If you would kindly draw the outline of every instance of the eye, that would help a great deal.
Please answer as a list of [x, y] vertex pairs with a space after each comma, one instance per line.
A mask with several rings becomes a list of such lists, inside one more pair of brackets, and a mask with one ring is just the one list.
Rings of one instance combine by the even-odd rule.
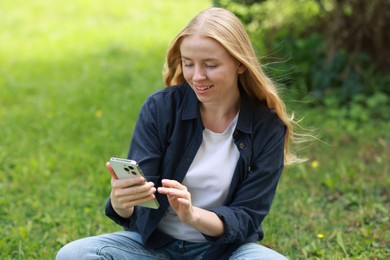
[[189, 63], [183, 63], [183, 67], [187, 67], [188, 68], [193, 66], [193, 64]]
[[210, 64], [206, 64], [206, 68], [216, 68], [217, 66], [218, 65]]

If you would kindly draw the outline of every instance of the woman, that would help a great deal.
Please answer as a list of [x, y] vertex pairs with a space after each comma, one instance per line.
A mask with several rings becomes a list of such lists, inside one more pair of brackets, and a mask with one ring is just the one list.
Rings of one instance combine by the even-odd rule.
[[[77, 240], [63, 247], [57, 255], [58, 259], [214, 259], [286, 259], [282, 255], [257, 243], [263, 236], [261, 224], [269, 210], [285, 161], [291, 161], [287, 144], [293, 132], [292, 126], [294, 122], [289, 117], [272, 81], [263, 73], [244, 27], [237, 17], [227, 10], [219, 8], [209, 8], [192, 19], [173, 41], [168, 49], [164, 71], [164, 79], [168, 87], [151, 95], [145, 102], [140, 112], [133, 136], [128, 157], [138, 162], [145, 174], [146, 184], [142, 178], [117, 180], [109, 163], [106, 167], [112, 175], [112, 191], [106, 205], [106, 215], [124, 227], [125, 231]], [[155, 197], [161, 207], [157, 210], [136, 206]]]

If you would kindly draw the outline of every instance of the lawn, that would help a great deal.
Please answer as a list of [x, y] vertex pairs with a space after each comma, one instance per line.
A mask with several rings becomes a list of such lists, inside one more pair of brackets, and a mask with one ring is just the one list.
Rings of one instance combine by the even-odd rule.
[[[126, 156], [133, 128], [140, 106], [147, 95], [163, 86], [161, 72], [166, 48], [173, 36], [197, 13], [210, 5], [210, 1], [125, 1], [121, 0], [105, 1], [80, 0], [71, 2], [42, 0], [24, 1], [0, 1], [0, 104], [0, 259], [52, 259], [63, 244], [81, 237], [119, 230], [121, 228], [103, 215], [104, 204], [110, 190], [110, 178], [103, 165], [112, 156]], [[265, 237], [263, 243], [294, 259], [382, 259], [390, 257], [389, 218], [389, 162], [390, 138], [388, 121], [372, 120], [363, 122], [345, 119], [334, 110], [314, 108], [289, 100], [290, 108], [305, 118], [303, 125], [318, 129], [318, 137], [322, 140], [313, 142], [301, 151], [302, 156], [307, 156], [308, 162], [299, 165], [287, 167], [282, 177], [271, 213], [264, 221]]]

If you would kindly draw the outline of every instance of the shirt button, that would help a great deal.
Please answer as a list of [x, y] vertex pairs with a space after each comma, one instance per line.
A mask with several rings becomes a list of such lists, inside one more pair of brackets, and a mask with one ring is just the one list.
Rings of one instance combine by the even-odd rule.
[[245, 144], [244, 143], [240, 143], [239, 145], [240, 149], [244, 149], [245, 148]]

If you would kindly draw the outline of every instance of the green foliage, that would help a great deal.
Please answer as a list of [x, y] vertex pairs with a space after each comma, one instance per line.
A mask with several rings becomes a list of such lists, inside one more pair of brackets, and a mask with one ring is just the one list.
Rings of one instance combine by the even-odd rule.
[[[377, 53], [370, 49], [360, 49], [352, 53], [350, 49], [362, 43], [355, 43], [353, 37], [349, 38], [350, 45], [344, 41], [344, 46], [337, 40], [329, 37], [329, 30], [337, 38], [338, 29], [340, 34], [351, 34], [348, 29], [351, 12], [362, 12], [361, 7], [366, 5], [359, 5], [358, 1], [338, 1], [300, 1], [286, 0], [264, 1], [221, 1], [216, 2], [238, 14], [246, 24], [256, 49], [263, 54], [262, 61], [267, 72], [282, 86], [289, 89], [288, 96], [293, 92], [298, 98], [303, 98], [310, 94], [316, 99], [312, 104], [322, 105], [330, 103], [326, 99], [337, 100], [337, 108], [345, 108], [356, 114], [358, 107], [368, 111], [367, 115], [388, 119], [387, 109], [390, 104], [385, 102], [381, 103], [386, 108], [377, 110], [378, 106], [373, 107], [364, 102], [356, 100], [363, 96], [371, 100], [383, 95], [390, 96], [390, 76], [383, 72], [379, 71], [376, 57]], [[360, 18], [356, 21], [363, 24], [375, 19], [369, 19], [372, 15], [372, 11], [380, 7], [376, 4], [372, 4], [365, 17]], [[345, 8], [341, 11], [337, 9], [339, 4]], [[376, 29], [376, 35], [380, 36], [381, 32]], [[366, 35], [361, 35], [362, 39], [366, 39]], [[358, 34], [365, 34], [360, 30]], [[339, 25], [333, 24], [340, 21]], [[327, 19], [333, 22], [327, 23]], [[330, 19], [333, 15], [335, 19]], [[365, 28], [373, 25], [369, 24]]]
[[285, 35], [300, 35], [306, 31], [308, 27], [314, 26], [321, 12], [316, 0], [259, 0], [249, 1], [215, 0], [215, 5], [229, 9], [239, 17], [246, 25], [248, 31], [251, 36], [256, 50], [260, 53], [267, 53], [274, 47], [274, 39], [287, 36]]
[[[333, 95], [337, 97], [340, 105], [349, 105], [356, 95], [364, 95], [370, 97], [378, 92], [386, 95], [390, 94], [388, 87], [390, 77], [375, 70], [375, 65], [370, 64], [370, 57], [362, 53], [354, 57], [354, 63], [349, 62], [351, 58], [344, 50], [339, 50], [327, 57], [325, 41], [321, 35], [314, 33], [305, 38], [295, 38], [287, 36], [277, 41], [282, 42], [283, 47], [279, 50], [278, 54], [285, 58], [283, 62], [271, 63], [267, 68], [271, 76], [277, 77], [283, 79], [278, 82], [293, 89], [298, 88], [303, 79], [307, 92], [312, 94], [320, 103], [324, 103], [326, 98]], [[301, 81], [295, 80], [300, 79]]]
[[[333, 56], [327, 57], [324, 51], [325, 45], [322, 37], [317, 34], [312, 34], [308, 38], [302, 39], [293, 39], [286, 37], [283, 41], [284, 49], [278, 52], [286, 57], [292, 57], [284, 61], [269, 64], [266, 68], [272, 77], [278, 79], [278, 83], [288, 89], [287, 96], [291, 96], [291, 92], [299, 93], [295, 97], [302, 100], [308, 93], [314, 97], [312, 104], [325, 106], [340, 116], [340, 119], [347, 118], [351, 118], [360, 121], [374, 118], [386, 120], [390, 118], [388, 112], [390, 108], [390, 94], [388, 86], [390, 82], [390, 76], [384, 74], [377, 71], [374, 66], [369, 64], [369, 58], [362, 54], [354, 59], [356, 60], [353, 67], [349, 61], [349, 57], [345, 52], [341, 51], [336, 52]], [[367, 67], [371, 69], [362, 69]]]

